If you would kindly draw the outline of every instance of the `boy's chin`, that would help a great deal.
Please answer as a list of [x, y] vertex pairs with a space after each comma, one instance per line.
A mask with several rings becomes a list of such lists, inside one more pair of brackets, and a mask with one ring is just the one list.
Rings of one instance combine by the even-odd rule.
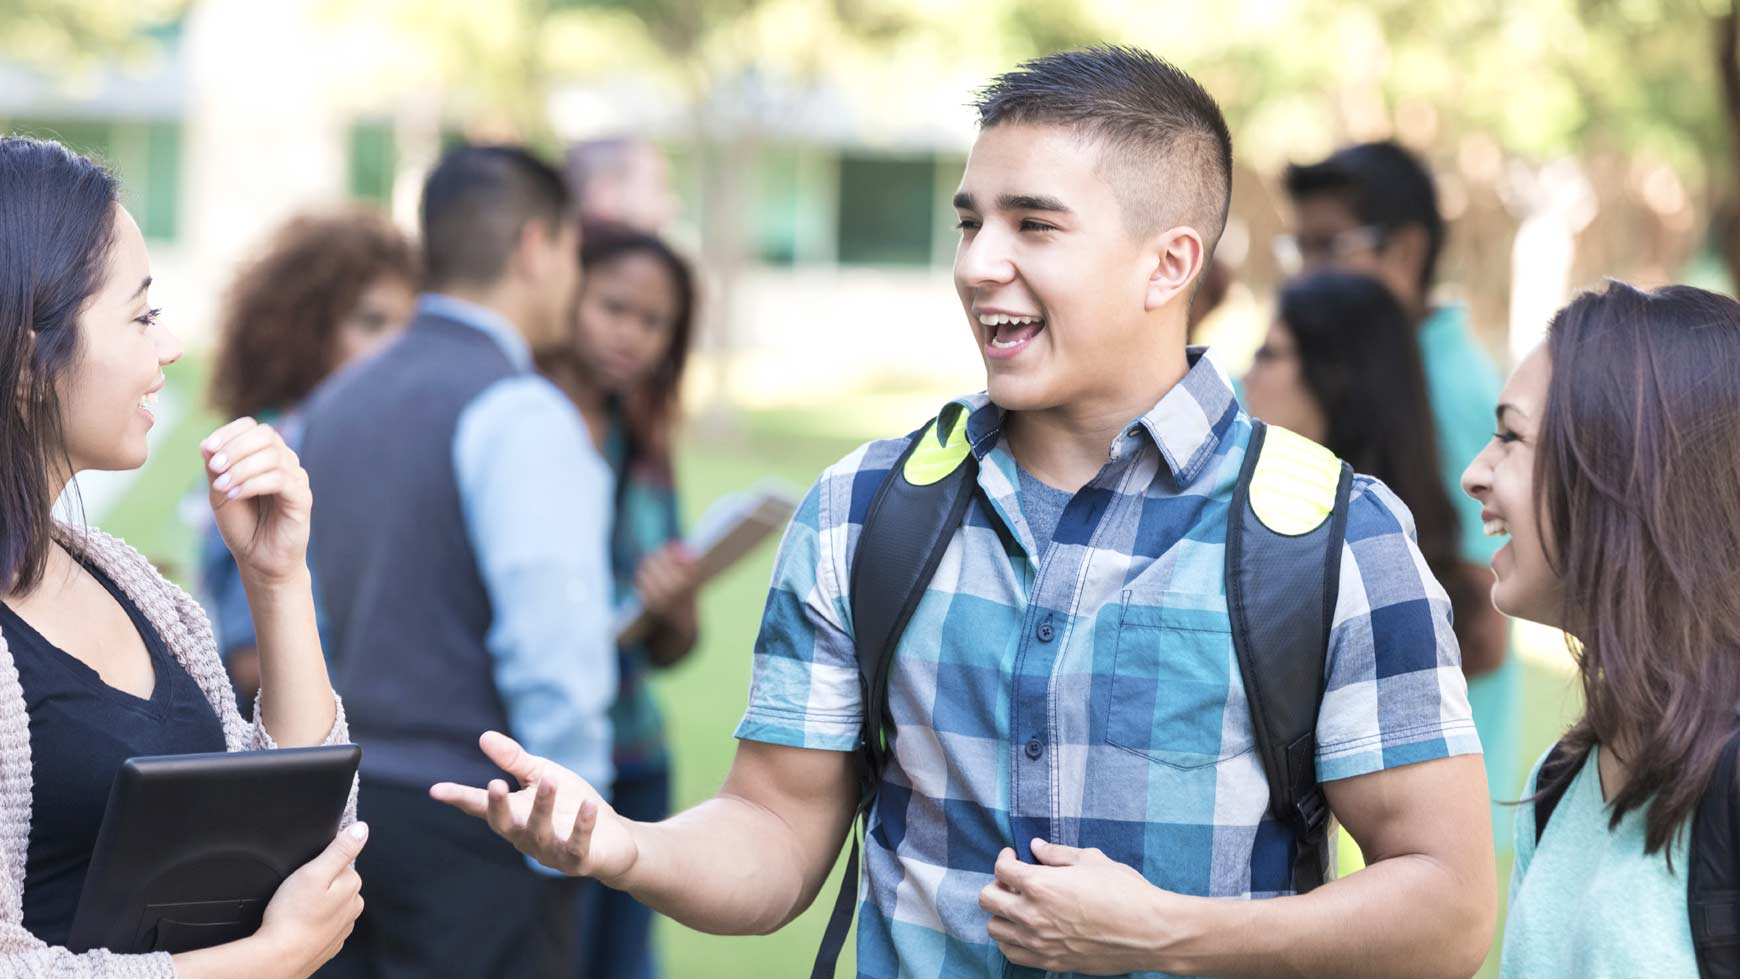
[[1063, 400], [1044, 379], [1032, 376], [1014, 376], [994, 370], [989, 373], [987, 380], [987, 392], [991, 401], [1005, 411], [1034, 411], [1059, 407]]

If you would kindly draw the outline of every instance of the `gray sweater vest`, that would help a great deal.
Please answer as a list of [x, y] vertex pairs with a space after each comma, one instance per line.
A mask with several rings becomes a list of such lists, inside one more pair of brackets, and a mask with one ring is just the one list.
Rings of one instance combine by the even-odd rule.
[[510, 732], [486, 643], [493, 612], [466, 530], [453, 455], [455, 429], [466, 406], [493, 384], [517, 372], [495, 341], [473, 327], [426, 314], [383, 353], [330, 381], [309, 401], [301, 454], [315, 497], [310, 555], [329, 627], [329, 659], [334, 687], [346, 701], [353, 739], [364, 748], [363, 777], [421, 788], [442, 780], [481, 786], [503, 774], [481, 754], [476, 739], [486, 728]]

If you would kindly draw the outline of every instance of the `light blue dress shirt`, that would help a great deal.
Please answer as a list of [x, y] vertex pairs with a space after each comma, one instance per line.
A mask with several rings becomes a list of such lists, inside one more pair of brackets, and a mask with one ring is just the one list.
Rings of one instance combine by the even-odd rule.
[[533, 371], [530, 348], [515, 328], [495, 312], [449, 296], [430, 294], [421, 297], [418, 312], [437, 315], [476, 328], [496, 342], [520, 373], [494, 383], [466, 406], [457, 423], [452, 452], [466, 528], [492, 606], [493, 621], [485, 641], [495, 661], [494, 676], [513, 734], [528, 751], [566, 766], [607, 794], [613, 777], [609, 709], [618, 688], [616, 645], [611, 630], [611, 570], [607, 551], [613, 480], [572, 403], [550, 382]]

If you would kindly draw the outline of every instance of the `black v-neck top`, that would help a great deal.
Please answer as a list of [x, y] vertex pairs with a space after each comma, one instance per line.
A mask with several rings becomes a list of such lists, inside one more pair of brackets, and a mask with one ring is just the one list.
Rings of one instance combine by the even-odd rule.
[[150, 697], [145, 700], [106, 684], [94, 669], [48, 641], [12, 610], [0, 602], [0, 628], [19, 675], [27, 711], [33, 781], [32, 804], [23, 897], [23, 925], [49, 946], [65, 945], [115, 775], [124, 761], [135, 756], [225, 751], [224, 731], [215, 710], [142, 613], [103, 572], [85, 566], [128, 613], [150, 656], [156, 679]]

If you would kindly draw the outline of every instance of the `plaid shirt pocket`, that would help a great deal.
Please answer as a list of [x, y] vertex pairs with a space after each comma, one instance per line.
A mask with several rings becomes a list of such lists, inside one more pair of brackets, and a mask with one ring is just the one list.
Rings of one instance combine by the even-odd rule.
[[1204, 596], [1143, 595], [1135, 602], [1127, 592], [1117, 631], [1105, 735], [1107, 743], [1179, 770], [1201, 769], [1244, 754], [1254, 748], [1254, 737], [1242, 696], [1235, 696], [1232, 688], [1242, 682], [1232, 644], [1230, 622], [1224, 608], [1203, 608]]

